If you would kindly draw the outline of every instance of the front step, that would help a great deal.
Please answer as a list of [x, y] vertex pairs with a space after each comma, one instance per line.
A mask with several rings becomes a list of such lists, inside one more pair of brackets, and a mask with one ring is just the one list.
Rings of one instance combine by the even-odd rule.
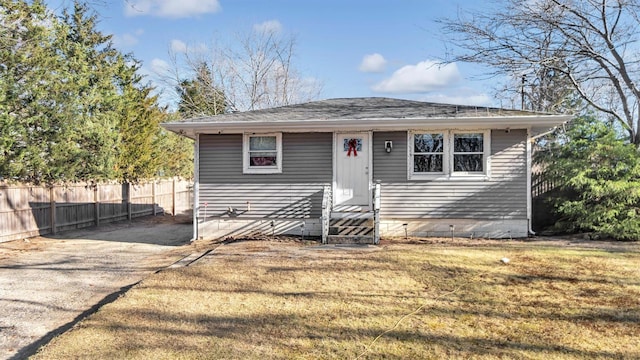
[[359, 211], [355, 212], [332, 212], [329, 226], [328, 243], [333, 244], [370, 244], [374, 243], [374, 227], [373, 212], [368, 212]]
[[347, 235], [328, 235], [328, 244], [373, 244], [374, 242], [373, 236]]

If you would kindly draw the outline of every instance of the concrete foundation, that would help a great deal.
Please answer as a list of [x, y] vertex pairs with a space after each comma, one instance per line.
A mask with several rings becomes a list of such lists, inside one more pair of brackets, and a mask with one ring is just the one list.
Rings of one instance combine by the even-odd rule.
[[[380, 231], [381, 237], [404, 237], [405, 235], [411, 237], [450, 237], [453, 224], [453, 236], [458, 237], [489, 238], [523, 238], [528, 236], [527, 220], [486, 220], [464, 219], [398, 219], [390, 220], [382, 219], [380, 225]], [[406, 224], [406, 234], [404, 224]]]
[[[383, 219], [379, 226], [381, 238], [389, 237], [451, 237], [452, 224], [454, 237], [493, 238], [523, 238], [528, 236], [527, 220], [486, 220], [464, 219]], [[279, 235], [288, 235], [316, 237], [322, 237], [322, 230], [321, 219], [246, 219], [210, 218], [206, 220], [200, 218], [198, 228], [198, 238], [210, 240], [231, 237], [241, 237]], [[406, 234], [404, 224], [406, 224]]]
[[211, 218], [206, 220], [200, 219], [198, 227], [198, 239], [202, 239], [211, 240], [230, 237], [240, 238], [241, 237], [279, 235], [288, 235], [318, 237], [322, 235], [321, 219], [239, 219], [217, 218]]

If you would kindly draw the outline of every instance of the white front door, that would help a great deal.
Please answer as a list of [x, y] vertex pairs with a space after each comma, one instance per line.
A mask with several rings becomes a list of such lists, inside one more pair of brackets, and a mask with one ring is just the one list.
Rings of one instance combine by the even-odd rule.
[[336, 169], [334, 194], [334, 204], [339, 205], [345, 205], [368, 206], [370, 202], [369, 179], [369, 165], [370, 161], [369, 146], [369, 133], [347, 133], [336, 135], [335, 153]]

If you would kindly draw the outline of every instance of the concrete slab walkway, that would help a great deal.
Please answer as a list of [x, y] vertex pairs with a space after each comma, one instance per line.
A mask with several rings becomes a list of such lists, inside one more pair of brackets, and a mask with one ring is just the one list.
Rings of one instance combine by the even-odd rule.
[[186, 221], [178, 221], [168, 216], [145, 218], [128, 223], [121, 223], [85, 230], [64, 233], [53, 237], [43, 237], [0, 243], [0, 359], [21, 359], [33, 354], [41, 346], [57, 335], [69, 329], [77, 322], [103, 305], [116, 299], [119, 295], [151, 273], [171, 265], [192, 252], [188, 245], [193, 227]]

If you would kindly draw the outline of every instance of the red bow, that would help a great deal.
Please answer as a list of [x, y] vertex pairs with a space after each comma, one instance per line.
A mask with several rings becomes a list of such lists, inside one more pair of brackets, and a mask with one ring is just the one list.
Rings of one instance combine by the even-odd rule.
[[347, 157], [348, 156], [351, 156], [351, 152], [353, 151], [354, 156], [357, 156], [357, 143], [358, 145], [357, 139], [350, 139], [348, 142], [348, 147], [349, 145]]

